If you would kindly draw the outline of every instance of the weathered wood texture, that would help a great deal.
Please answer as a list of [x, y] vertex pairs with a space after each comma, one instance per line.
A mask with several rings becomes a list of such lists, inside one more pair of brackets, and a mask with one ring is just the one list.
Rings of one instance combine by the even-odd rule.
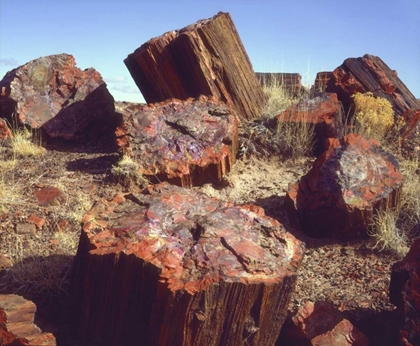
[[195, 98], [201, 95], [214, 96], [234, 107], [241, 118], [250, 119], [258, 117], [265, 102], [265, 97], [256, 77], [249, 59], [232, 20], [228, 13], [219, 12], [215, 17], [203, 20], [179, 30], [168, 32], [145, 43], [133, 53], [129, 55], [124, 61], [134, 80], [148, 103], [162, 102], [170, 98], [186, 99], [191, 97]]
[[161, 103], [138, 106], [135, 110], [124, 112], [122, 124], [116, 131], [117, 142], [124, 152], [138, 164], [138, 173], [148, 176], [153, 182], [166, 181], [184, 187], [190, 187], [209, 182], [220, 182], [223, 176], [230, 171], [234, 163], [238, 149], [238, 136], [237, 119], [231, 109], [218, 99], [202, 96], [197, 99], [179, 100], [171, 99]]
[[300, 95], [304, 90], [304, 89], [301, 83], [301, 75], [298, 73], [269, 73], [257, 72], [256, 75], [260, 84], [263, 86], [265, 85], [267, 86], [274, 85], [279, 86], [283, 86], [287, 92], [295, 96]]
[[56, 345], [55, 337], [50, 333], [43, 333], [34, 323], [34, 319], [36, 311], [36, 305], [31, 301], [27, 300], [20, 296], [11, 294], [6, 295], [0, 295], [0, 345], [40, 345], [51, 346]]
[[142, 193], [116, 196], [112, 201], [100, 200], [84, 218], [79, 247], [75, 260], [72, 281], [73, 314], [82, 341], [90, 343], [96, 340], [100, 345], [176, 345], [180, 346], [253, 345], [274, 345], [286, 316], [288, 304], [295, 285], [297, 270], [303, 255], [303, 244], [284, 229], [279, 222], [266, 216], [262, 209], [253, 205], [239, 206], [209, 197], [195, 190], [182, 188], [165, 183], [147, 187]]
[[405, 131], [406, 138], [417, 125], [420, 120], [420, 104], [416, 98], [399, 78], [396, 71], [390, 69], [379, 57], [367, 54], [362, 57], [346, 59], [341, 66], [337, 67], [333, 72], [333, 77], [329, 80], [326, 91], [337, 93], [339, 99], [343, 104], [346, 111], [349, 110], [352, 103], [351, 96], [358, 92], [372, 92], [375, 96], [384, 98], [391, 102], [397, 115], [403, 116], [407, 123]]

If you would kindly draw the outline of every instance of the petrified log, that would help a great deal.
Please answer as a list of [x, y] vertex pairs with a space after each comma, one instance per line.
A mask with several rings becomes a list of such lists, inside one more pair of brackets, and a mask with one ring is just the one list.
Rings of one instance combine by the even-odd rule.
[[287, 92], [295, 96], [300, 95], [304, 90], [304, 89], [301, 83], [301, 75], [298, 73], [271, 73], [255, 72], [259, 82], [262, 86], [266, 85], [267, 86], [274, 85], [279, 86], [283, 86]]
[[336, 94], [332, 93], [322, 93], [313, 98], [301, 100], [298, 104], [292, 106], [280, 114], [276, 116], [277, 122], [301, 123], [305, 123], [309, 126], [314, 126], [314, 133], [315, 137], [314, 148], [314, 154], [318, 156], [324, 151], [326, 150], [327, 140], [329, 138], [340, 138], [343, 134], [343, 125], [341, 105], [338, 100]]
[[291, 220], [297, 221], [306, 234], [316, 237], [324, 237], [334, 235], [346, 238], [365, 236], [374, 212], [396, 206], [404, 178], [398, 170], [399, 165], [395, 157], [383, 150], [375, 140], [367, 140], [358, 135], [352, 133], [340, 139], [329, 139], [329, 149], [316, 159], [311, 170], [301, 178], [298, 184], [290, 184], [286, 195], [285, 204]]
[[2, 116], [11, 121], [16, 121], [20, 124], [27, 125], [34, 129], [41, 128], [52, 138], [74, 139], [84, 134], [88, 127], [97, 127], [96, 131], [100, 131], [107, 127], [116, 126], [117, 119], [114, 110], [114, 101], [99, 73], [95, 69], [90, 68], [83, 71], [77, 67], [73, 56], [66, 54], [59, 54], [38, 58], [7, 73], [0, 83], [0, 108]]
[[229, 13], [220, 12], [212, 18], [199, 21], [182, 29], [168, 32], [145, 43], [133, 53], [129, 55], [124, 61], [134, 80], [148, 103], [162, 102], [170, 98], [186, 99], [191, 97], [195, 98], [201, 95], [214, 96], [234, 107], [240, 117], [246, 119], [250, 119], [258, 117], [265, 102], [265, 96], [253, 70], [251, 64]]
[[296, 273], [303, 254], [303, 244], [286, 231], [279, 222], [264, 215], [263, 209], [253, 206], [239, 206], [209, 197], [195, 190], [182, 188], [165, 183], [145, 188], [142, 193], [116, 196], [112, 201], [100, 200], [83, 219], [83, 227], [71, 282], [74, 316], [81, 339], [89, 343], [95, 340], [101, 345], [204, 345], [274, 345], [286, 316], [288, 303], [296, 282]]
[[149, 177], [153, 181], [169, 181], [174, 184], [185, 187], [189, 187], [213, 181], [218, 182], [231, 168], [235, 161], [238, 148], [238, 133], [236, 117], [225, 104], [213, 98], [202, 96], [197, 99], [179, 100], [171, 99], [162, 103], [138, 106], [135, 111], [124, 113], [122, 125], [116, 130], [117, 142], [124, 152], [137, 162], [139, 173]]
[[367, 337], [356, 328], [352, 324], [349, 320], [343, 318], [340, 312], [328, 302], [317, 301], [316, 303], [308, 302], [298, 310], [298, 311], [291, 319], [286, 321], [282, 330], [281, 344], [298, 346], [315, 345], [348, 346], [352, 345], [357, 346], [365, 346], [370, 345]]
[[0, 295], [0, 345], [56, 345], [55, 337], [50, 333], [43, 333], [34, 323], [34, 319], [36, 311], [36, 305], [31, 301], [27, 300], [20, 296], [11, 294], [6, 295]]
[[330, 79], [332, 78], [334, 72], [330, 72], [324, 71], [322, 72], [318, 72], [315, 79], [313, 86], [311, 87], [311, 91], [313, 94], [318, 93], [323, 93], [325, 92]]
[[416, 239], [412, 245], [409, 252], [403, 260], [398, 262], [393, 265], [392, 269], [390, 287], [390, 299], [391, 303], [397, 306], [400, 320], [400, 330], [399, 334], [400, 340], [400, 345], [420, 345], [420, 239]]

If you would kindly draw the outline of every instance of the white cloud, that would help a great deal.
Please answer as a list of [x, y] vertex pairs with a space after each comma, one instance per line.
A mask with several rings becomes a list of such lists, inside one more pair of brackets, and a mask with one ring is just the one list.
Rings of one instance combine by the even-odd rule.
[[116, 85], [112, 87], [111, 90], [117, 91], [128, 94], [138, 94], [141, 92], [135, 87], [134, 87], [127, 85]]
[[17, 60], [13, 58], [1, 58], [0, 61], [0, 65], [5, 66], [16, 66], [16, 68], [19, 64]]
[[127, 77], [125, 76], [116, 76], [112, 77], [104, 78], [107, 83], [116, 83], [114, 84], [126, 83], [127, 81]]

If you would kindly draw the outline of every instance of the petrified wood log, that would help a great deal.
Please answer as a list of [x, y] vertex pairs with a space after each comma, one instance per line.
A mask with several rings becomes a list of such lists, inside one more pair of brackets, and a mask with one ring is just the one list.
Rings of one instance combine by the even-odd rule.
[[301, 94], [304, 90], [304, 89], [301, 83], [301, 75], [298, 73], [271, 73], [255, 72], [259, 82], [262, 86], [266, 85], [267, 86], [273, 85], [282, 86], [291, 94], [296, 96]]
[[390, 301], [397, 306], [400, 320], [400, 330], [399, 334], [400, 340], [400, 345], [420, 345], [420, 239], [416, 239], [412, 245], [409, 252], [403, 260], [398, 262], [393, 265], [392, 269], [390, 287]]
[[[99, 132], [108, 127], [113, 127], [115, 130], [117, 120], [114, 110], [114, 100], [101, 76], [95, 69], [91, 68], [84, 70], [77, 68], [74, 57], [67, 54], [59, 54], [38, 58], [8, 72], [0, 82], [0, 106], [1, 116], [12, 122], [17, 120], [18, 124], [27, 125], [34, 129], [41, 128], [52, 138], [74, 139], [86, 133], [88, 127], [97, 127], [96, 131]], [[12, 116], [17, 118], [12, 120]]]
[[251, 64], [229, 13], [220, 12], [212, 18], [199, 21], [180, 30], [168, 32], [145, 43], [133, 53], [129, 55], [124, 61], [134, 80], [148, 103], [162, 102], [170, 98], [186, 99], [191, 97], [195, 98], [201, 95], [214, 96], [234, 107], [241, 118], [250, 119], [258, 117], [265, 102], [265, 96], [252, 68]]
[[252, 205], [239, 206], [209, 197], [195, 190], [182, 188], [165, 183], [145, 188], [142, 193], [116, 196], [112, 201], [100, 200], [83, 219], [83, 227], [72, 278], [72, 294], [74, 314], [81, 340], [88, 342], [96, 341], [101, 345], [203, 345], [274, 345], [286, 316], [288, 303], [296, 282], [296, 273], [303, 254], [303, 244], [289, 233], [275, 220], [265, 216], [262, 209]]
[[235, 161], [238, 148], [238, 134], [236, 118], [227, 106], [214, 98], [202, 96], [197, 99], [179, 100], [171, 99], [162, 103], [138, 106], [135, 111], [124, 113], [122, 125], [116, 130], [117, 142], [125, 153], [138, 163], [138, 169], [139, 173], [149, 177], [153, 181], [169, 181], [174, 184], [187, 187], [213, 181], [218, 182], [231, 168]]
[[398, 170], [399, 165], [395, 157], [383, 150], [375, 140], [367, 140], [358, 135], [352, 133], [340, 139], [329, 139], [329, 149], [319, 156], [308, 173], [300, 179], [299, 184], [290, 184], [286, 195], [285, 204], [291, 219], [297, 221], [306, 234], [316, 237], [337, 236], [350, 239], [359, 236], [365, 236], [373, 215], [378, 209], [382, 209], [395, 207], [398, 200], [403, 181], [403, 177]]
[[327, 138], [341, 138], [343, 134], [343, 125], [341, 105], [338, 100], [336, 94], [332, 93], [322, 93], [313, 98], [301, 100], [298, 104], [292, 106], [280, 114], [276, 116], [277, 122], [285, 122], [301, 124], [305, 123], [309, 126], [314, 126], [314, 133], [315, 137], [314, 148], [314, 154], [318, 156], [327, 149], [326, 146], [328, 145]]
[[311, 87], [311, 91], [313, 94], [317, 93], [321, 93], [325, 92], [330, 79], [332, 78], [334, 72], [330, 72], [324, 71], [322, 72], [318, 72], [315, 79], [313, 86]]
[[6, 295], [0, 295], [0, 345], [52, 345], [56, 345], [55, 337], [50, 333], [44, 333], [34, 324], [34, 320], [36, 309], [36, 305], [31, 301], [27, 300], [20, 296], [11, 294]]

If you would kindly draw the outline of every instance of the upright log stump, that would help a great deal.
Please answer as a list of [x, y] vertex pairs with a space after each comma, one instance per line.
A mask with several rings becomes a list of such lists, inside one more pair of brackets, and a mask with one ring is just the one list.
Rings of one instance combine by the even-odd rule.
[[303, 244], [286, 231], [280, 223], [268, 217], [256, 206], [239, 206], [209, 197], [197, 191], [162, 183], [145, 189], [142, 193], [116, 196], [112, 201], [100, 200], [85, 217], [78, 252], [75, 259], [72, 283], [73, 314], [81, 341], [101, 345], [203, 345], [274, 345], [286, 316], [288, 304], [295, 285], [297, 272], [303, 253]]
[[124, 61], [135, 82], [148, 103], [162, 102], [170, 98], [186, 99], [190, 97], [194, 98], [200, 95], [214, 96], [234, 107], [240, 117], [247, 119], [252, 119], [258, 117], [265, 102], [265, 96], [254, 72], [252, 66], [229, 13], [220, 12], [212, 18], [199, 21], [180, 30], [171, 31], [148, 41], [127, 57]]

